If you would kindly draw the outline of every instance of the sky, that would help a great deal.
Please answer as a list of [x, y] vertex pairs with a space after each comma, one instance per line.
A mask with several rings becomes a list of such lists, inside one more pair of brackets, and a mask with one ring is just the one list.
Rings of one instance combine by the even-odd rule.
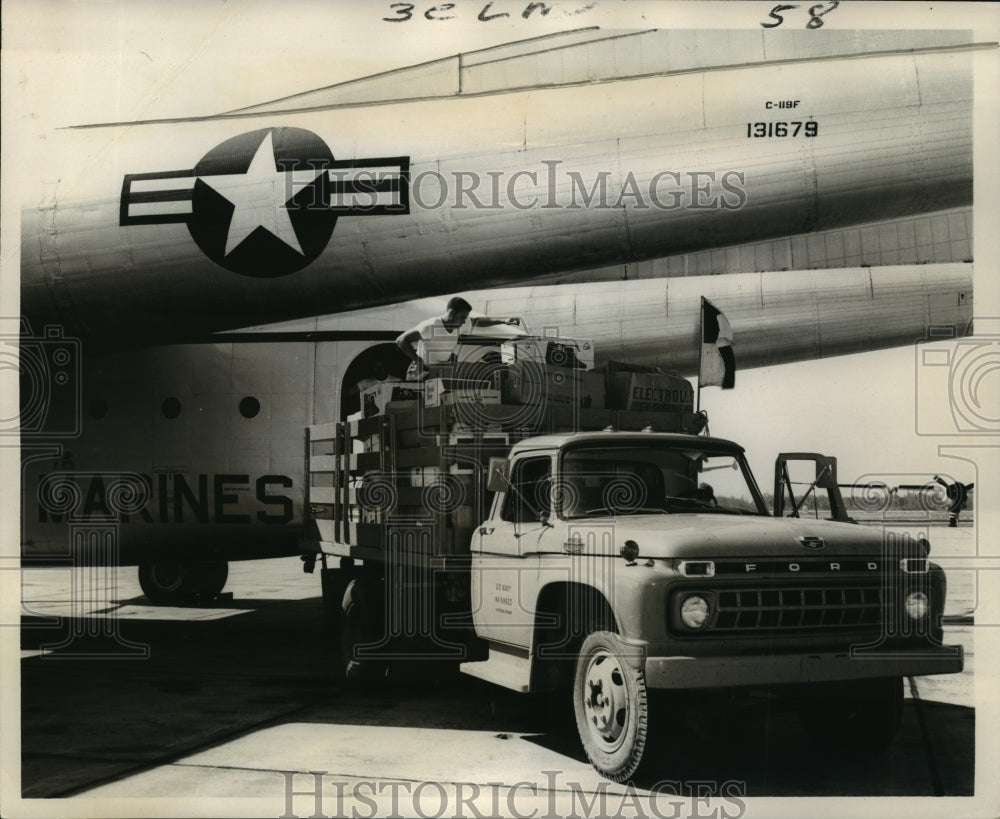
[[[211, 114], [390, 69], [512, 40], [585, 26], [617, 27], [759, 27], [762, 7], [758, 4], [597, 2], [559, 0], [548, 16], [521, 17], [527, 2], [457, 2], [451, 10], [428, 2], [404, 4], [295, 0], [278, 4], [254, 0], [170, 2], [136, 1], [16, 0], [4, 3], [3, 130], [4, 236], [17, 236], [17, 200], [32, 193], [32, 180], [46, 177], [48, 139], [54, 129], [73, 124]], [[780, 450], [810, 450], [839, 455], [844, 480], [868, 474], [905, 475], [913, 483], [939, 472], [974, 481], [978, 466], [938, 456], [939, 447], [961, 439], [916, 433], [919, 405], [941, 397], [917, 362], [915, 348], [901, 349], [739, 372], [736, 390], [705, 389], [701, 403], [710, 413], [712, 433], [737, 439], [746, 446], [759, 481], [767, 487], [775, 454]], [[854, 4], [826, 15], [824, 25], [847, 28], [906, 26], [920, 28], [975, 26], [997, 30], [1000, 16], [990, 7], [949, 4], [947, 18], [931, 4]], [[976, 316], [1000, 315], [996, 269], [996, 246], [989, 229], [996, 170], [977, 163], [976, 264]], [[17, 242], [3, 242], [2, 315], [16, 315]], [[988, 115], [995, 121], [997, 84], [979, 83]], [[984, 397], [1000, 396], [1000, 367], [985, 373]]]

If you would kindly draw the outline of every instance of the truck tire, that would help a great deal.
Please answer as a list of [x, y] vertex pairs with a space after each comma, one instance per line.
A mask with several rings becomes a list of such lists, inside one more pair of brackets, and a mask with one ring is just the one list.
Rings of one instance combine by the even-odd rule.
[[344, 593], [340, 623], [339, 653], [345, 680], [351, 684], [372, 683], [384, 678], [387, 666], [385, 662], [376, 657], [359, 658], [356, 651], [358, 646], [377, 643], [384, 635], [382, 611], [375, 585], [356, 577], [348, 583]]
[[835, 684], [833, 696], [804, 698], [799, 705], [800, 718], [807, 732], [816, 743], [841, 749], [860, 750], [875, 750], [887, 747], [893, 740], [901, 723], [903, 704], [903, 678], [881, 678], [869, 680], [851, 681]]
[[614, 782], [626, 782], [639, 767], [647, 745], [648, 729], [648, 697], [643, 671], [630, 665], [626, 658], [627, 648], [612, 632], [598, 631], [587, 636], [581, 647], [577, 662], [573, 690], [573, 702], [577, 727], [586, 754], [592, 765], [603, 775]]

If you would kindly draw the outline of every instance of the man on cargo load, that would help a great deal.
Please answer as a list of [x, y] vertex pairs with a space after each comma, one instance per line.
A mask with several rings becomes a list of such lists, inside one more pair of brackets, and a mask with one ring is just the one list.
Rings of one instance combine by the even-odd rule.
[[472, 306], [462, 297], [453, 297], [447, 304], [445, 313], [441, 316], [429, 318], [399, 336], [396, 340], [397, 346], [412, 362], [406, 373], [406, 381], [422, 380], [428, 376], [431, 367], [456, 363], [458, 345], [461, 336], [469, 333], [473, 327], [486, 327], [500, 325], [520, 325], [520, 318], [497, 319], [481, 316], [470, 318]]

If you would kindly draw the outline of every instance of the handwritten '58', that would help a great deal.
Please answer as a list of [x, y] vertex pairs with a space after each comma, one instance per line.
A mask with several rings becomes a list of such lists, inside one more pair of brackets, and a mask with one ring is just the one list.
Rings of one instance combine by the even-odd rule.
[[[805, 26], [808, 29], [817, 29], [823, 26], [822, 17], [835, 9], [840, 5], [839, 0], [831, 0], [831, 2], [817, 4], [808, 8], [809, 19]], [[761, 27], [768, 28], [774, 28], [780, 26], [784, 21], [783, 13], [800, 8], [800, 5], [775, 5], [768, 16], [773, 18], [773, 22], [760, 22]]]

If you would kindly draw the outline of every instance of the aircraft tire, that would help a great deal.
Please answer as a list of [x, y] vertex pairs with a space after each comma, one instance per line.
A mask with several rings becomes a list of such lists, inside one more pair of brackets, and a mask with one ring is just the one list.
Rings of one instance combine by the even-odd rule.
[[183, 563], [168, 561], [161, 562], [148, 562], [139, 565], [138, 576], [141, 589], [149, 601], [155, 605], [169, 605], [187, 601], [196, 596], [212, 597], [222, 591], [228, 577], [228, 564], [224, 561], [200, 563]]
[[141, 563], [138, 568], [138, 575], [140, 587], [149, 601], [155, 605], [171, 605], [191, 595], [191, 565], [182, 563], [165, 561]]

